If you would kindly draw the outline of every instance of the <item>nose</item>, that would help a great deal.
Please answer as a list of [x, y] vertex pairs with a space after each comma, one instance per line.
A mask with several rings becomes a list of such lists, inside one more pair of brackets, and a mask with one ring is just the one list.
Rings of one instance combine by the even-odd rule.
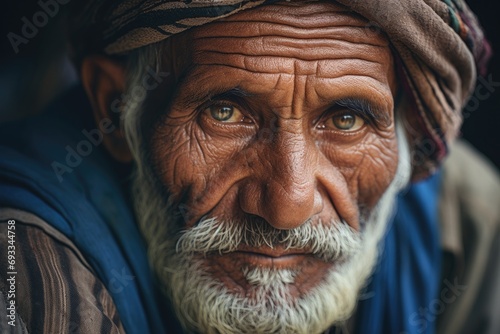
[[240, 207], [244, 212], [259, 216], [264, 219], [271, 225], [278, 229], [292, 229], [301, 225], [314, 215], [321, 212], [323, 204], [321, 195], [317, 188], [316, 172], [317, 168], [317, 154], [315, 149], [311, 147], [315, 142], [308, 142], [303, 134], [290, 133], [279, 131], [271, 143], [260, 147], [260, 155], [261, 159], [255, 167], [252, 175], [244, 182], [239, 195]]

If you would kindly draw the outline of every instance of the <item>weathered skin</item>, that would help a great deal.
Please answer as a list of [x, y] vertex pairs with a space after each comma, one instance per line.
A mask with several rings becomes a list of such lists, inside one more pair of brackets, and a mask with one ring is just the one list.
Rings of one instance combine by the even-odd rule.
[[[360, 229], [360, 220], [375, 205], [394, 177], [398, 161], [393, 112], [396, 87], [392, 56], [386, 38], [370, 31], [365, 20], [334, 3], [310, 3], [306, 6], [286, 3], [240, 13], [213, 24], [193, 29], [178, 41], [190, 46], [190, 53], [185, 55], [189, 68], [178, 83], [167, 113], [155, 127], [150, 147], [157, 176], [176, 200], [190, 209], [185, 228], [193, 226], [203, 216], [242, 221], [254, 219], [279, 229], [293, 229], [310, 219], [314, 223], [328, 224], [333, 219], [342, 219], [355, 229]], [[333, 265], [304, 254], [287, 254], [283, 249], [266, 247], [261, 249], [247, 249], [221, 256], [209, 256], [205, 261], [207, 270], [233, 290], [244, 294], [247, 286], [241, 271], [242, 266], [270, 266], [299, 269], [293, 292], [299, 295], [318, 284], [326, 270]], [[355, 111], [336, 105], [339, 99], [355, 98], [367, 101], [379, 115], [377, 120], [359, 113], [354, 127], [349, 130], [337, 129], [331, 117], [340, 114], [356, 115]], [[240, 111], [227, 121], [216, 120], [210, 113], [220, 107], [232, 106]]]

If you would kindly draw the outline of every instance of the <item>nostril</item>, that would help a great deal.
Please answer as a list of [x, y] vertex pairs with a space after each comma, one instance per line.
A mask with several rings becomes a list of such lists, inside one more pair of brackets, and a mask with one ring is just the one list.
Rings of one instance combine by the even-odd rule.
[[274, 181], [268, 183], [262, 204], [262, 212], [267, 220], [273, 227], [281, 229], [293, 229], [305, 223], [312, 216], [317, 213], [318, 206], [316, 198], [314, 185], [309, 182], [298, 184], [292, 184], [284, 185]]

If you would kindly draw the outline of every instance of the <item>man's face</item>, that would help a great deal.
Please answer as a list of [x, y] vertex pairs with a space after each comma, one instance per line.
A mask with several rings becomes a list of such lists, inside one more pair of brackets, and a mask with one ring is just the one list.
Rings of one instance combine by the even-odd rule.
[[[398, 150], [393, 111], [396, 85], [391, 53], [386, 39], [368, 29], [367, 21], [335, 4], [314, 2], [305, 4], [286, 3], [245, 11], [212, 24], [190, 30], [187, 39], [190, 45], [189, 66], [179, 81], [166, 113], [156, 125], [148, 145], [149, 161], [152, 177], [140, 179], [135, 183], [142, 195], [137, 214], [150, 248], [151, 260], [185, 326], [206, 332], [279, 331], [323, 330], [333, 322], [343, 320], [352, 309], [356, 294], [372, 267], [382, 228], [375, 234], [373, 225], [386, 223], [387, 216], [377, 211], [382, 198], [395, 176], [398, 165]], [[274, 318], [276, 323], [297, 323], [295, 328], [271, 327]], [[220, 317], [242, 318], [245, 323], [239, 326]], [[157, 192], [163, 199], [155, 204], [145, 199]], [[310, 311], [326, 314], [302, 315], [297, 314]], [[217, 314], [208, 314], [216, 308], [224, 308]], [[385, 203], [392, 203], [395, 189]], [[308, 319], [321, 323], [300, 324]], [[147, 215], [141, 206], [149, 206]]]

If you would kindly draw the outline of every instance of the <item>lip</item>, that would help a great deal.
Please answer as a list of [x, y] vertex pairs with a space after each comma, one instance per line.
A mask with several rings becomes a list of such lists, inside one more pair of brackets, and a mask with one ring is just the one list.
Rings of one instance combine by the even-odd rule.
[[238, 260], [248, 265], [261, 267], [286, 268], [295, 268], [304, 264], [304, 261], [316, 259], [313, 254], [306, 250], [296, 249], [286, 249], [282, 247], [277, 247], [271, 248], [266, 246], [257, 249], [249, 247], [240, 247], [236, 250], [222, 255], [222, 257], [229, 257], [235, 260]]
[[287, 268], [294, 268], [298, 266], [302, 263], [308, 258], [312, 258], [312, 255], [302, 254], [293, 254], [278, 256], [271, 256], [260, 253], [241, 251], [236, 251], [231, 253], [226, 254], [225, 256], [230, 256], [234, 258], [240, 259], [242, 262], [252, 266], [278, 268], [282, 269]]
[[256, 247], [244, 246], [242, 245], [234, 251], [226, 253], [211, 253], [204, 257], [205, 264], [208, 271], [211, 272], [229, 288], [240, 292], [245, 295], [253, 286], [248, 282], [243, 270], [245, 268], [251, 269], [256, 268], [265, 268], [273, 270], [293, 270], [296, 274], [294, 283], [301, 287], [300, 292], [296, 291], [299, 295], [316, 286], [325, 276], [328, 271], [335, 266], [336, 263], [326, 262], [313, 254], [310, 249], [287, 249], [281, 246], [273, 246], [273, 248], [268, 246]]
[[243, 245], [239, 247], [235, 252], [240, 253], [246, 253], [252, 255], [274, 258], [278, 258], [283, 257], [297, 255], [308, 255], [312, 256], [313, 254], [306, 249], [287, 249], [282, 246], [276, 246], [272, 248], [266, 245], [259, 248], [255, 248]]

